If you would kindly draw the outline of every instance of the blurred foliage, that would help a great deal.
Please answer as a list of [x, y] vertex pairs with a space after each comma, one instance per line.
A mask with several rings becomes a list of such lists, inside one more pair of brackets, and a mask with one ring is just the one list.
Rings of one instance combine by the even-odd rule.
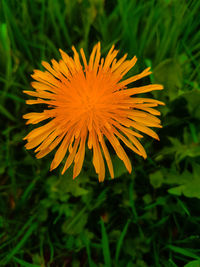
[[[200, 266], [200, 124], [200, 51], [200, 22], [199, 18], [200, 1], [152, 0], [145, 1], [133, 0], [36, 0], [32, 1], [0, 0], [0, 163], [0, 266], [50, 267], [57, 266], [100, 266], [157, 267], [161, 266], [172, 267], [196, 267]], [[159, 131], [160, 143], [145, 137], [143, 143], [149, 156], [145, 161], [127, 150], [133, 164], [133, 173], [129, 176], [120, 160], [112, 154], [116, 178], [112, 181], [108, 176], [104, 184], [99, 184], [91, 162], [91, 153], [87, 151], [83, 171], [77, 179], [72, 180], [71, 169], [61, 177], [59, 168], [50, 174], [49, 170], [52, 154], [41, 160], [36, 160], [32, 152], [25, 150], [22, 138], [26, 135], [27, 129], [21, 115], [32, 109], [25, 105], [25, 97], [21, 91], [30, 88], [30, 75], [35, 68], [41, 68], [41, 60], [59, 59], [58, 47], [71, 54], [71, 46], [75, 45], [78, 49], [83, 47], [88, 56], [92, 47], [99, 39], [102, 44], [102, 53], [105, 54], [114, 42], [120, 50], [120, 55], [128, 53], [130, 57], [134, 55], [138, 57], [137, 67], [130, 71], [130, 75], [140, 71], [148, 65], [154, 69], [149, 81], [163, 84], [166, 90], [152, 93], [153, 97], [165, 102], [166, 106], [160, 108], [164, 128]]]

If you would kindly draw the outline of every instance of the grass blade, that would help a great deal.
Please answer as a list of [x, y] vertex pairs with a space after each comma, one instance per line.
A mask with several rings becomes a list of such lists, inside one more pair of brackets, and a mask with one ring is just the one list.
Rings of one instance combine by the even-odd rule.
[[22, 247], [31, 235], [35, 229], [36, 229], [38, 225], [37, 223], [33, 223], [27, 231], [19, 242], [13, 250], [8, 254], [3, 263], [4, 264], [6, 265], [12, 258]]
[[106, 267], [111, 267], [111, 259], [110, 255], [109, 242], [108, 237], [107, 235], [105, 226], [103, 221], [102, 218], [100, 222], [101, 226], [102, 240], [102, 245], [103, 253], [105, 264]]
[[21, 265], [19, 266], [26, 267], [41, 267], [41, 265], [32, 264], [24, 261], [25, 260], [22, 260], [16, 257], [14, 257], [14, 260], [19, 264]]
[[124, 227], [124, 228], [120, 236], [119, 240], [117, 244], [115, 257], [116, 263], [118, 260], [119, 256], [123, 241], [128, 229], [129, 223], [130, 225], [130, 220], [128, 220]]
[[178, 246], [168, 245], [167, 248], [168, 248], [175, 252], [184, 256], [199, 260], [200, 260], [200, 257], [198, 256], [194, 253], [188, 249], [188, 250], [184, 248], [176, 247]]

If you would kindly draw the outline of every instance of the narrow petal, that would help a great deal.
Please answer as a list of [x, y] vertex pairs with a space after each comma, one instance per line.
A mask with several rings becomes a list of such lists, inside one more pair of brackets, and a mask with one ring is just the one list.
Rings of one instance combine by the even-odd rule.
[[105, 166], [104, 162], [100, 148], [98, 140], [96, 134], [93, 133], [93, 164], [95, 168], [96, 172], [97, 174], [98, 172], [98, 176], [99, 182], [103, 182], [105, 177]]
[[100, 143], [105, 157], [109, 171], [112, 179], [114, 178], [114, 173], [113, 166], [110, 156], [109, 152], [106, 145], [103, 137], [100, 137], [99, 140]]
[[86, 131], [84, 131], [83, 136], [81, 139], [79, 148], [74, 160], [75, 163], [73, 171], [73, 179], [74, 179], [79, 175], [82, 168], [85, 154], [85, 147], [86, 135]]
[[48, 128], [43, 131], [44, 132], [39, 132], [41, 133], [36, 135], [38, 136], [33, 137], [31, 136], [28, 140], [27, 144], [25, 145], [26, 149], [31, 149], [37, 146], [44, 140], [49, 136], [54, 129], [54, 127], [51, 127], [49, 130]]
[[129, 84], [138, 80], [151, 74], [150, 67], [149, 67], [144, 70], [144, 71], [137, 75], [131, 77], [121, 82], [120, 83], [120, 84], [122, 87], [127, 85], [128, 84]]
[[110, 66], [110, 65], [118, 53], [120, 51], [114, 50], [114, 46], [113, 44], [109, 51], [105, 59], [104, 65], [103, 68], [104, 71], [108, 71], [107, 70]]
[[155, 139], [160, 140], [158, 136], [154, 131], [143, 125], [137, 122], [132, 122], [132, 127], [133, 127], [138, 130], [145, 133], [150, 136], [154, 138]]
[[125, 54], [120, 60], [116, 61], [117, 60], [113, 61], [111, 68], [111, 71], [114, 72], [118, 69], [119, 65], [120, 67], [121, 65], [125, 60], [127, 58], [127, 54]]
[[120, 124], [117, 122], [113, 120], [112, 119], [112, 124], [121, 131], [123, 132], [125, 132], [123, 131], [128, 132], [132, 135], [136, 136], [136, 137], [140, 138], [144, 137], [142, 135], [136, 132], [129, 128], [127, 128], [121, 125], [121, 124], [126, 125], [124, 126], [130, 127], [130, 123], [125, 123], [127, 122], [123, 120], [123, 121], [121, 120], [118, 122], [122, 123]]
[[93, 48], [92, 52], [89, 59], [89, 66], [88, 64], [89, 67], [90, 72], [93, 68], [94, 60], [96, 52], [98, 48], [98, 44], [96, 44]]
[[93, 70], [96, 75], [98, 68], [101, 55], [100, 50], [100, 42], [98, 42], [97, 47], [95, 60], [94, 61]]
[[81, 47], [80, 51], [84, 65], [86, 71], [87, 70], [87, 66], [88, 68], [86, 57], [83, 49]]
[[107, 138], [113, 147], [116, 152], [118, 156], [124, 163], [124, 164], [126, 167], [129, 173], [131, 173], [132, 169], [131, 163], [126, 153], [117, 139], [112, 133], [105, 129], [104, 128], [104, 133]]
[[56, 168], [57, 168], [57, 167], [63, 159], [66, 154], [69, 144], [69, 143], [71, 136], [71, 132], [68, 132], [64, 138], [59, 148], [55, 154], [55, 155], [50, 167], [50, 170], [52, 170]]
[[58, 73], [52, 68], [50, 64], [44, 61], [42, 61], [42, 65], [54, 76], [58, 78]]
[[65, 63], [67, 67], [73, 75], [76, 70], [76, 66], [72, 58], [67, 55], [68, 54], [63, 51], [64, 50], [59, 49], [60, 52], [63, 60]]
[[147, 157], [147, 156], [146, 152], [144, 148], [141, 144], [137, 139], [137, 138], [128, 134], [129, 135], [127, 135], [130, 140], [137, 148], [140, 152], [144, 159], [148, 158]]
[[44, 91], [42, 92], [27, 91], [24, 91], [22, 92], [28, 95], [40, 98], [49, 99], [54, 99], [56, 98], [55, 94], [52, 94]]
[[135, 107], [141, 109], [152, 114], [153, 115], [160, 115], [161, 113], [159, 111], [152, 108], [142, 107]]
[[45, 112], [39, 113], [33, 112], [31, 113], [30, 113], [23, 115], [23, 118], [29, 120], [25, 123], [28, 124], [36, 124], [40, 122], [49, 118], [49, 114]]
[[36, 155], [36, 156], [38, 159], [43, 157], [50, 153], [50, 152], [58, 146], [62, 140], [64, 136], [64, 134], [61, 135], [54, 140], [50, 145], [39, 151]]
[[81, 66], [79, 55], [76, 50], [74, 46], [72, 46], [72, 49], [74, 53], [74, 60], [76, 67], [77, 71], [83, 70], [82, 69], [82, 64]]
[[138, 97], [136, 98], [130, 97], [129, 100], [126, 100], [127, 102], [139, 104], [137, 103], [157, 103], [159, 105], [164, 105], [166, 104], [162, 102], [154, 99], [148, 98], [138, 98]]
[[42, 135], [44, 133], [49, 131], [54, 128], [55, 128], [55, 121], [53, 120], [43, 126], [37, 128], [31, 131], [28, 135], [23, 138], [23, 140], [27, 140], [25, 139], [29, 140], [33, 139], [38, 136]]
[[127, 61], [122, 64], [121, 65], [121, 66], [114, 72], [120, 76], [123, 76], [136, 64], [137, 60], [136, 56], [135, 56], [129, 61]]
[[114, 128], [113, 126], [112, 131], [113, 129], [113, 133], [116, 133], [114, 134], [120, 138], [118, 139], [121, 139], [125, 145], [131, 149], [133, 151], [141, 156], [142, 155], [141, 152], [136, 149], [129, 141], [130, 140], [126, 140], [128, 139], [126, 138], [115, 129]]
[[[63, 175], [68, 168], [69, 168], [73, 161], [75, 157], [77, 151], [78, 145], [80, 141], [80, 138], [77, 139], [76, 138], [73, 147], [71, 144], [71, 150], [69, 147], [69, 151], [70, 153], [67, 159], [63, 169], [62, 172]], [[72, 142], [71, 143], [72, 145]]]
[[139, 111], [138, 114], [137, 113], [136, 115], [134, 110], [132, 114], [132, 112], [129, 113], [127, 117], [128, 117], [134, 120], [135, 119], [137, 119], [138, 121], [138, 119], [145, 122], [145, 121], [148, 122], [153, 122], [155, 124], [160, 124], [161, 122], [162, 121], [158, 118], [150, 114], [146, 113], [142, 111]]
[[141, 87], [138, 87], [127, 89], [128, 90], [117, 92], [123, 94], [127, 96], [131, 96], [137, 94], [143, 93], [150, 92], [154, 90], [163, 90], [163, 86], [158, 84], [154, 84], [145, 86]]
[[45, 149], [50, 146], [50, 145], [57, 137], [61, 135], [60, 131], [56, 129], [56, 130], [51, 133], [48, 137], [48, 139], [43, 140], [41, 144], [34, 150], [34, 152], [38, 152]]

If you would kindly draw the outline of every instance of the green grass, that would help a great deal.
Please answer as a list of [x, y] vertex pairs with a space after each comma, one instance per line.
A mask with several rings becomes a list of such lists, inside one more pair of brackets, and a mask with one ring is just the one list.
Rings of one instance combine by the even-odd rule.
[[[88, 266], [169, 267], [183, 266], [188, 267], [200, 266], [200, 145], [200, 22], [199, 18], [200, 1], [152, 0], [143, 1], [135, 0], [48, 0], [22, 1], [0, 0], [0, 7], [0, 266], [16, 267]], [[72, 170], [67, 171], [65, 175], [60, 175], [61, 168], [49, 173], [49, 168], [53, 153], [42, 159], [36, 160], [33, 151], [25, 151], [23, 138], [32, 127], [26, 127], [22, 115], [33, 110], [25, 104], [26, 97], [21, 91], [30, 89], [32, 69], [41, 68], [41, 60], [60, 59], [58, 48], [62, 49], [70, 54], [72, 45], [79, 49], [83, 47], [88, 57], [93, 45], [101, 40], [103, 56], [114, 42], [122, 55], [128, 52], [129, 58], [136, 54], [138, 62], [130, 74], [136, 73], [148, 66], [152, 67], [153, 73], [146, 81], [161, 83], [166, 87], [164, 91], [152, 93], [153, 97], [165, 102], [166, 106], [160, 108], [163, 128], [159, 131], [160, 143], [147, 138], [142, 142], [149, 154], [146, 162], [128, 150], [133, 166], [133, 171], [131, 175], [127, 173], [123, 166], [116, 157], [112, 155], [116, 176], [114, 180], [107, 179], [104, 183], [99, 184], [94, 170], [91, 164], [91, 154], [87, 153], [83, 170], [77, 180], [72, 180]]]

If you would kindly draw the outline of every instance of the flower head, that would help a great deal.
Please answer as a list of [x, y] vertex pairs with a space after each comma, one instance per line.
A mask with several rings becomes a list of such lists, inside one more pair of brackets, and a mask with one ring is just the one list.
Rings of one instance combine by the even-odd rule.
[[136, 97], [137, 94], [163, 89], [162, 85], [154, 84], [138, 87], [127, 88], [127, 85], [152, 73], [149, 67], [139, 74], [124, 80], [121, 79], [135, 64], [137, 60], [135, 56], [130, 60], [126, 60], [127, 54], [118, 60], [116, 58], [118, 51], [114, 49], [114, 44], [110, 49], [105, 59], [101, 58], [100, 47], [100, 42], [94, 46], [88, 62], [87, 61], [83, 49], [80, 50], [81, 58], [74, 47], [72, 47], [74, 54], [73, 58], [69, 56], [61, 50], [60, 51], [62, 58], [58, 63], [55, 59], [51, 60], [52, 65], [43, 61], [42, 64], [46, 71], [34, 70], [32, 86], [35, 90], [23, 92], [37, 98], [34, 100], [27, 100], [26, 104], [47, 104], [47, 109], [40, 113], [34, 111], [23, 116], [27, 120], [27, 124], [35, 124], [46, 121], [44, 125], [32, 130], [25, 138], [27, 141], [26, 148], [29, 149], [35, 148], [36, 158], [41, 158], [48, 154], [55, 148], [59, 146], [56, 152], [50, 168], [52, 170], [56, 168], [66, 155], [66, 159], [62, 173], [63, 174], [70, 166], [74, 161], [73, 178], [78, 176], [82, 168], [85, 155], [85, 149], [86, 145], [93, 150], [93, 164], [98, 177], [99, 181], [103, 181], [105, 176], [105, 161], [106, 161], [111, 177], [114, 178], [114, 173], [111, 158], [105, 140], [111, 144], [117, 155], [124, 163], [129, 173], [132, 171], [131, 163], [122, 145], [122, 143], [128, 147], [133, 151], [144, 158], [147, 157], [145, 150], [138, 140], [143, 137], [138, 131], [139, 131], [159, 140], [158, 136], [150, 127], [161, 127], [159, 119], [153, 115], [160, 115], [160, 112], [154, 109], [158, 104], [165, 105], [160, 101], [148, 98], [144, 98]]

